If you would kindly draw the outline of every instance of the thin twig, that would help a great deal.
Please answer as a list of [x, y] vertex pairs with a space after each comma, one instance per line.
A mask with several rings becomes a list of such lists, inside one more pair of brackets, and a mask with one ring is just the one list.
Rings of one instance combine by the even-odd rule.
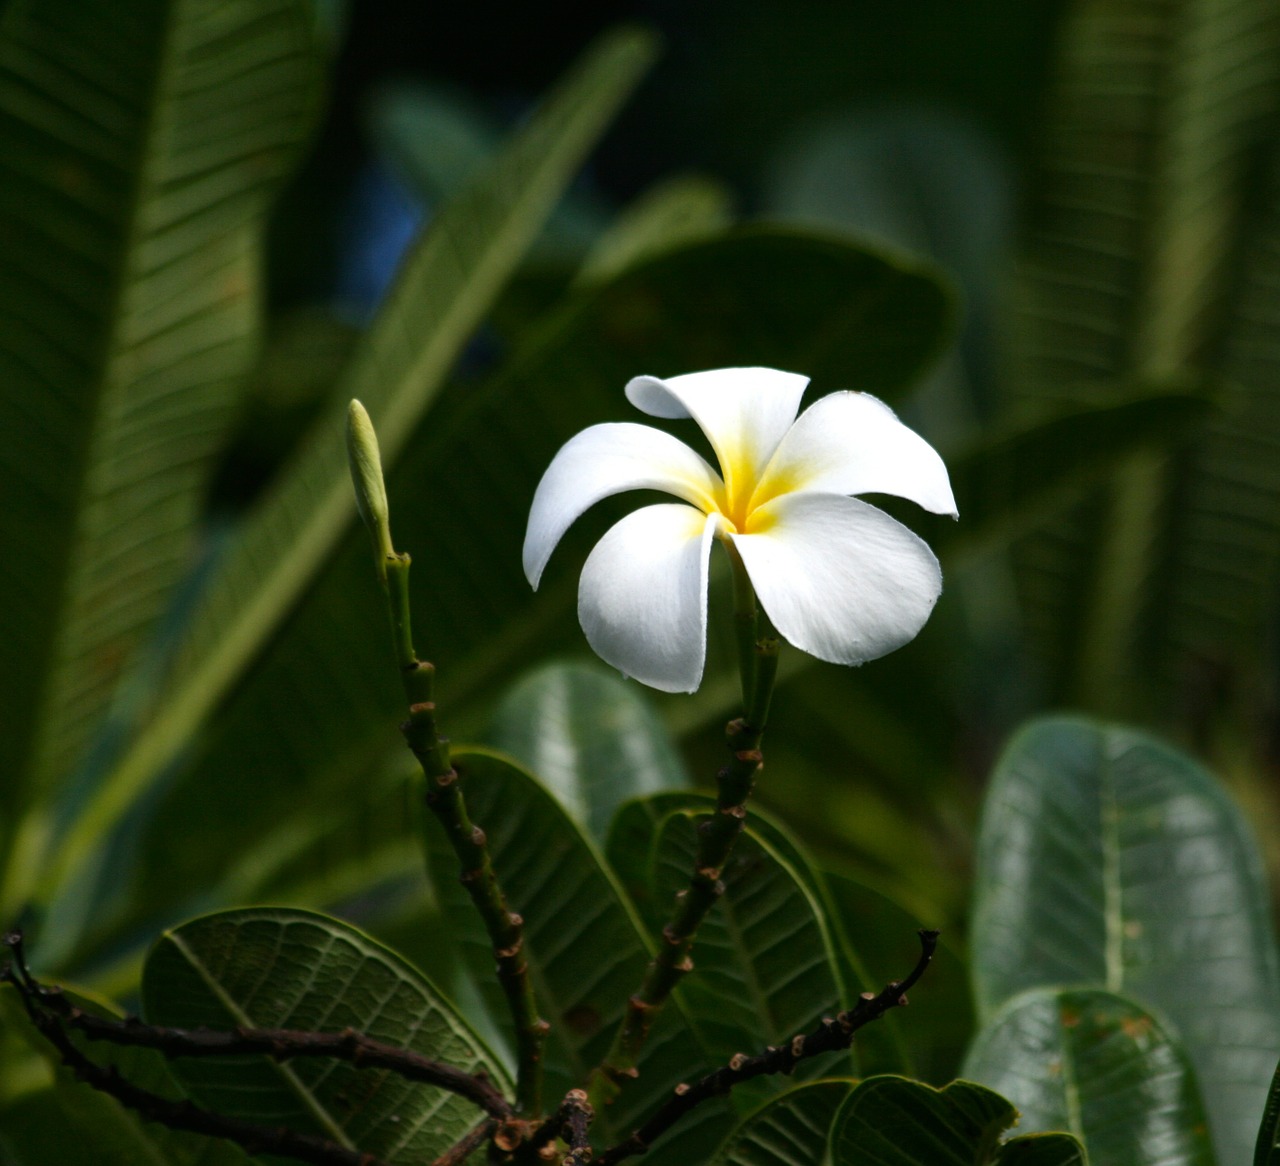
[[72, 1005], [58, 988], [40, 988], [42, 1003], [61, 1017], [66, 1026], [83, 1034], [87, 1039], [119, 1045], [155, 1049], [171, 1059], [178, 1057], [200, 1058], [244, 1054], [261, 1054], [278, 1061], [307, 1057], [328, 1057], [368, 1069], [384, 1069], [406, 1080], [433, 1085], [467, 1099], [493, 1117], [506, 1118], [514, 1113], [512, 1105], [484, 1074], [469, 1074], [458, 1068], [425, 1057], [415, 1051], [388, 1045], [349, 1028], [336, 1033], [240, 1027], [229, 1031], [202, 1029], [191, 1030], [148, 1024], [133, 1016], [120, 1019], [99, 1016]]
[[4, 939], [14, 952], [15, 962], [0, 970], [0, 982], [14, 983], [33, 1026], [56, 1048], [63, 1063], [84, 1083], [111, 1096], [147, 1120], [175, 1130], [228, 1140], [244, 1148], [249, 1154], [268, 1154], [291, 1158], [315, 1166], [385, 1166], [381, 1159], [323, 1138], [282, 1127], [268, 1127], [213, 1113], [187, 1100], [175, 1101], [146, 1090], [123, 1078], [115, 1066], [99, 1066], [74, 1045], [64, 1025], [65, 1018], [50, 1001], [50, 995], [30, 975], [22, 955], [21, 936], [15, 932]]
[[918, 981], [930, 964], [937, 945], [938, 931], [920, 930], [921, 954], [914, 968], [904, 980], [891, 982], [877, 994], [865, 993], [853, 1008], [823, 1021], [813, 1033], [797, 1036], [782, 1046], [771, 1046], [766, 1052], [753, 1056], [738, 1054], [727, 1065], [708, 1074], [693, 1084], [677, 1086], [674, 1094], [653, 1116], [626, 1139], [592, 1159], [584, 1160], [574, 1166], [609, 1166], [645, 1152], [653, 1142], [697, 1106], [712, 1097], [725, 1094], [742, 1082], [763, 1075], [791, 1073], [800, 1061], [825, 1053], [849, 1047], [857, 1031], [894, 1008], [907, 1004], [907, 993]]
[[550, 1026], [540, 1016], [523, 949], [523, 918], [509, 907], [493, 866], [484, 831], [470, 820], [458, 773], [450, 762], [448, 742], [438, 731], [434, 695], [435, 666], [418, 659], [412, 638], [408, 584], [410, 557], [405, 554], [390, 554], [385, 560], [387, 595], [394, 645], [410, 716], [400, 727], [406, 741], [418, 760], [427, 782], [426, 804], [440, 822], [458, 860], [461, 880], [483, 921], [492, 947], [498, 978], [508, 1002], [516, 1038], [517, 1066], [517, 1107], [527, 1118], [539, 1117], [542, 1107], [542, 1052]]

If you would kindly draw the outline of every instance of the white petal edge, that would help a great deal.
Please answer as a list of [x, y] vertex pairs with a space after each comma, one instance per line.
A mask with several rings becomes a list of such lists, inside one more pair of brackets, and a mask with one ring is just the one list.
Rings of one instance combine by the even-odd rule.
[[722, 480], [701, 456], [673, 436], [648, 426], [632, 423], [610, 423], [593, 426], [576, 435], [559, 450], [541, 479], [532, 503], [522, 554], [524, 573], [535, 590], [553, 550], [573, 522], [592, 505], [606, 497], [632, 489], [656, 489], [675, 495], [706, 511], [714, 509], [716, 495], [723, 492]]
[[932, 512], [956, 516], [957, 510], [946, 468], [940, 456], [926, 440], [902, 423], [885, 403], [867, 393], [836, 392], [814, 402], [798, 419], [780, 443], [757, 489], [756, 503], [797, 490], [843, 494], [882, 493], [905, 497]]
[[910, 641], [925, 623], [941, 591], [941, 571], [935, 556], [919, 537], [885, 513], [862, 501], [838, 495], [804, 493], [782, 496], [758, 512], [770, 524], [760, 533], [731, 536], [767, 614], [783, 638], [807, 653], [833, 663], [855, 665], [883, 656]]
[[650, 415], [665, 418], [692, 417], [702, 429], [719, 459], [722, 475], [731, 491], [757, 479], [796, 418], [808, 377], [761, 366], [712, 370], [662, 379], [650, 376], [635, 377], [626, 385], [626, 395], [633, 405]]
[[710, 546], [720, 519], [681, 504], [658, 504], [642, 508], [619, 521], [598, 542], [585, 563], [579, 585], [578, 617], [590, 646], [603, 660], [635, 680], [665, 692], [694, 692], [702, 677], [706, 652], [707, 588]]

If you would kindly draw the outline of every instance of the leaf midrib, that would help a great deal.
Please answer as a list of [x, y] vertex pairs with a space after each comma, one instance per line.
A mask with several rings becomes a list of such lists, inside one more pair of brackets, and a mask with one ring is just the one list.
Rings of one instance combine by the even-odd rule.
[[[300, 1099], [330, 1139], [350, 1150], [355, 1150], [356, 1146], [311, 1091], [304, 1084], [288, 1063], [269, 1058], [269, 1062], [275, 1072]], [[179, 935], [170, 931], [164, 938], [175, 947], [213, 995], [238, 1025], [248, 1028], [255, 1027], [254, 1019], [225, 990], [213, 973]]]

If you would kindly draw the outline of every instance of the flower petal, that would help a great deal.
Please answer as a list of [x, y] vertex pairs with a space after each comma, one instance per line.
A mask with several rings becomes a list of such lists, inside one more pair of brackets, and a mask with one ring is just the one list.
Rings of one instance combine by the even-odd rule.
[[957, 512], [945, 465], [939, 455], [922, 437], [900, 422], [890, 408], [869, 394], [845, 391], [822, 397], [803, 413], [778, 446], [754, 497], [754, 505], [793, 491], [814, 491], [841, 494], [884, 493], [908, 498], [930, 511], [955, 516]]
[[927, 619], [941, 590], [941, 568], [927, 545], [906, 527], [871, 505], [843, 495], [802, 493], [783, 495], [756, 513], [759, 533], [731, 536], [766, 612], [783, 637], [797, 647], [830, 663], [857, 664], [885, 655], [913, 639]]
[[585, 562], [579, 585], [579, 619], [590, 646], [606, 662], [647, 685], [668, 692], [693, 692], [701, 681], [706, 649], [707, 589], [710, 544], [720, 519], [681, 504], [658, 504], [642, 508], [619, 521], [602, 538]]
[[794, 422], [808, 377], [768, 368], [750, 367], [720, 369], [662, 379], [650, 376], [635, 377], [626, 385], [626, 395], [633, 405], [652, 416], [667, 418], [692, 417], [701, 427], [715, 451], [730, 495], [758, 479], [782, 438]]
[[526, 576], [535, 590], [552, 551], [571, 524], [592, 505], [606, 497], [632, 489], [654, 489], [673, 494], [708, 512], [715, 509], [715, 498], [724, 492], [721, 479], [700, 455], [669, 434], [647, 426], [631, 423], [610, 423], [593, 426], [576, 435], [560, 449], [540, 481], [533, 500], [523, 550], [523, 564]]

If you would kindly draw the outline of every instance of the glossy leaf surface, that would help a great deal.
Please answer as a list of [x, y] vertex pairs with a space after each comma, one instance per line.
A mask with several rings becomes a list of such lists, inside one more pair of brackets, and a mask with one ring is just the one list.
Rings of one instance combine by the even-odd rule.
[[1211, 1166], [1215, 1162], [1206, 1119], [1193, 1071], [1184, 1049], [1157, 1019], [1133, 1001], [1102, 990], [1042, 990], [1026, 993], [1009, 1002], [979, 1034], [965, 1066], [965, 1075], [1005, 1094], [1021, 1113], [1020, 1129], [1031, 1131], [1069, 1130], [1088, 1148], [1090, 1161], [1125, 1166]]
[[1130, 995], [1175, 1025], [1199, 1077], [1221, 1162], [1246, 1160], [1252, 1150], [1269, 1077], [1280, 1051], [1280, 993], [1276, 947], [1260, 858], [1241, 815], [1221, 786], [1193, 760], [1139, 731], [1060, 717], [1034, 722], [1014, 739], [999, 763], [988, 796], [980, 833], [973, 945], [975, 982], [980, 1013], [988, 1018], [1001, 1003], [1024, 989], [1040, 986], [1093, 986]]

